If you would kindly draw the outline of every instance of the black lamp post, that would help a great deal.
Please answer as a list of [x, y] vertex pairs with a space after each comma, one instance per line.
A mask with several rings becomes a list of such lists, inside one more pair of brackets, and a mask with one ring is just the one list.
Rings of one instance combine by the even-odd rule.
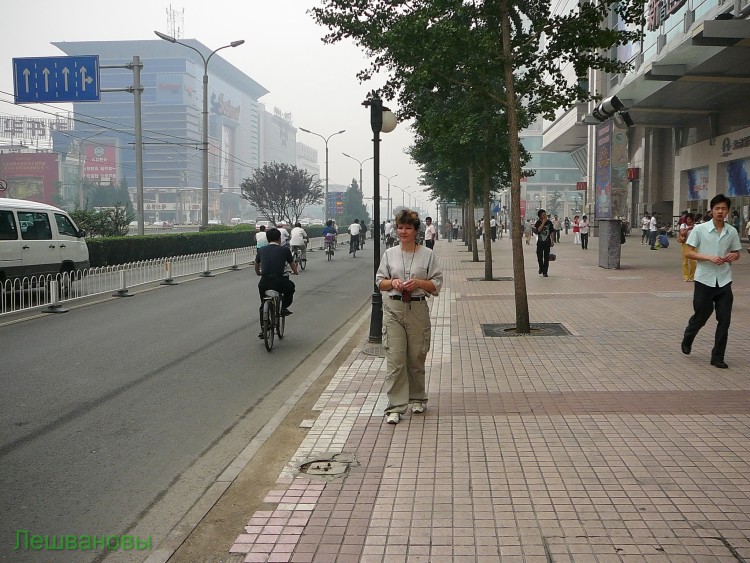
[[[363, 105], [370, 108], [370, 119], [373, 136], [373, 212], [374, 229], [379, 228], [380, 222], [380, 158], [379, 145], [381, 132], [390, 132], [395, 128], [396, 124], [395, 116], [389, 109], [384, 107], [382, 101], [377, 92], [372, 92]], [[375, 284], [372, 299], [372, 306], [369, 337], [368, 341], [372, 343], [382, 343], [382, 295]], [[380, 236], [373, 236], [374, 249], [373, 270], [373, 282], [375, 279], [381, 258], [380, 243]]]

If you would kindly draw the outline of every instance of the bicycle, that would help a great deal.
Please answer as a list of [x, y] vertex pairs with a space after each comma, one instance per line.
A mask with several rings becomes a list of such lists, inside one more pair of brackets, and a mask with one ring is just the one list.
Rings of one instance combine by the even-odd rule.
[[280, 293], [274, 290], [266, 290], [261, 306], [260, 320], [261, 324], [261, 332], [266, 350], [269, 352], [273, 349], [274, 341], [274, 334], [278, 335], [279, 339], [283, 339], [285, 327], [285, 317], [282, 313], [282, 297]]
[[293, 246], [291, 250], [292, 252], [293, 259], [302, 270], [306, 269], [306, 264], [307, 260], [302, 252], [301, 247], [297, 246]]
[[359, 246], [359, 235], [350, 235], [350, 239], [349, 244], [350, 247], [349, 252], [354, 257], [356, 257], [356, 252]]
[[326, 255], [328, 261], [331, 261], [335, 251], [336, 242], [336, 238], [332, 236], [330, 238], [327, 234], [324, 245]]

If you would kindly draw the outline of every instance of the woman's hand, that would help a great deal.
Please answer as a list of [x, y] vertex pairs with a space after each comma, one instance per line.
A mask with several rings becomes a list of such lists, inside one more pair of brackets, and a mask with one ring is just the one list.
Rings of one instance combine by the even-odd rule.
[[414, 279], [410, 279], [403, 282], [402, 281], [401, 286], [400, 290], [402, 291], [406, 290], [407, 291], [413, 291], [419, 287], [419, 281], [421, 280]]

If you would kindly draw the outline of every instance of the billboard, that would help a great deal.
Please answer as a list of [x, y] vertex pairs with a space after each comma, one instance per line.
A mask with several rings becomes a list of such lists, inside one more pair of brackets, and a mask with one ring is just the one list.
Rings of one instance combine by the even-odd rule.
[[30, 200], [55, 205], [58, 191], [59, 170], [57, 153], [10, 153], [8, 154], [0, 154], [0, 178], [7, 183], [7, 189], [0, 192], [0, 197]]
[[750, 159], [734, 160], [727, 163], [727, 179], [726, 194], [730, 197], [750, 196]]
[[595, 183], [595, 216], [599, 219], [608, 219], [612, 218], [611, 196], [612, 188], [611, 161], [612, 156], [611, 149], [612, 121], [609, 120], [596, 127]]
[[101, 184], [117, 184], [117, 149], [115, 145], [116, 140], [108, 140], [106, 144], [101, 143], [85, 142], [83, 175], [84, 179]]
[[709, 170], [708, 166], [687, 170], [688, 192], [688, 201], [693, 201], [706, 199], [708, 191]]

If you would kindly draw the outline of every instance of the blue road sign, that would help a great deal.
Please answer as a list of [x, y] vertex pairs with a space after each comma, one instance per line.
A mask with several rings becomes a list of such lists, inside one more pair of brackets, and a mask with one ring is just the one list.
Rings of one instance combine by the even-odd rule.
[[99, 55], [84, 55], [80, 56], [29, 58], [13, 58], [14, 76], [14, 92], [16, 104], [100, 101]]

